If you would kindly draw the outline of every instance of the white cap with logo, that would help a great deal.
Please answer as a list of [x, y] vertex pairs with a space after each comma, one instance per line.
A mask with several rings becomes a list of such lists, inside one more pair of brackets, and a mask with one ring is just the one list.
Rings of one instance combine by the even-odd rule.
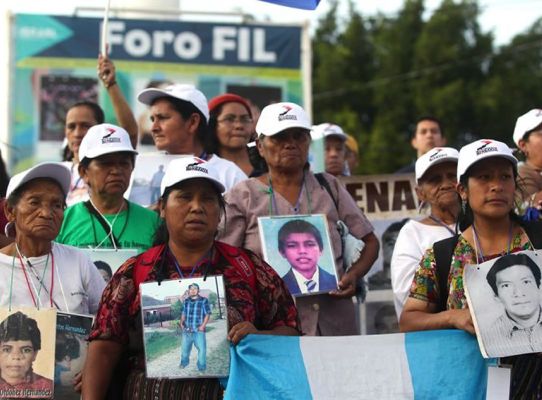
[[6, 198], [9, 198], [14, 191], [26, 183], [34, 179], [41, 178], [49, 178], [58, 182], [65, 197], [70, 189], [71, 179], [71, 173], [69, 168], [62, 163], [54, 162], [44, 162], [17, 174], [12, 177], [9, 182], [6, 193]]
[[492, 157], [501, 157], [510, 160], [515, 168], [518, 162], [511, 149], [506, 144], [499, 141], [488, 139], [481, 139], [464, 146], [460, 149], [459, 156], [457, 174], [457, 181], [460, 182], [461, 178], [472, 165], [484, 159]]
[[419, 181], [428, 170], [434, 166], [446, 162], [458, 162], [459, 153], [456, 149], [448, 147], [437, 147], [432, 149], [428, 152], [418, 158], [415, 164], [415, 174], [417, 184]]
[[513, 135], [513, 139], [516, 144], [519, 145], [519, 141], [523, 139], [525, 135], [525, 133], [537, 127], [542, 124], [542, 109], [533, 109], [521, 116], [517, 119]]
[[291, 128], [299, 128], [311, 130], [312, 126], [306, 113], [302, 107], [294, 103], [284, 102], [268, 105], [262, 110], [255, 129], [259, 135], [272, 136], [285, 130]]
[[170, 97], [186, 101], [192, 103], [203, 115], [208, 122], [209, 120], [209, 111], [207, 97], [194, 86], [189, 84], [173, 84], [162, 89], [156, 88], [149, 88], [142, 91], [138, 94], [138, 100], [142, 103], [150, 106], [157, 98], [164, 97]]
[[81, 142], [79, 149], [79, 158], [81, 161], [85, 158], [92, 159], [107, 154], [119, 152], [127, 152], [137, 154], [137, 153], [132, 146], [129, 135], [124, 129], [115, 125], [105, 123], [93, 126], [89, 129]]
[[204, 160], [193, 156], [183, 156], [170, 162], [161, 183], [161, 195], [163, 195], [166, 189], [183, 181], [191, 179], [200, 178], [209, 180], [217, 188], [220, 193], [224, 192], [225, 188], [218, 178], [213, 166], [208, 163]]
[[323, 124], [316, 125], [312, 127], [311, 135], [314, 135], [312, 139], [324, 137], [337, 137], [343, 141], [347, 141], [347, 136], [341, 127], [335, 124], [329, 123], [321, 123]]

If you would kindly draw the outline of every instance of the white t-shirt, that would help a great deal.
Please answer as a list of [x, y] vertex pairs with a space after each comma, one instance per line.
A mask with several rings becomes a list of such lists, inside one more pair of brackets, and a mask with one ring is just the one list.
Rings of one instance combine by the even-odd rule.
[[221, 158], [214, 153], [211, 158], [207, 162], [212, 165], [218, 174], [218, 178], [225, 187], [227, 193], [230, 189], [238, 183], [244, 180], [248, 179], [247, 175], [234, 163], [228, 160]]
[[[95, 314], [105, 285], [104, 280], [87, 254], [71, 246], [53, 243], [52, 255], [27, 258], [35, 272], [34, 274], [25, 263], [26, 278], [19, 258], [0, 253], [0, 307], [8, 307], [10, 303], [10, 293], [12, 306], [35, 306], [31, 293], [33, 293], [35, 301], [40, 303], [43, 308], [51, 308], [50, 296], [52, 277], [54, 277], [54, 283], [52, 289], [53, 307], [55, 302], [61, 311], [80, 314]], [[41, 287], [40, 280], [45, 284]]]
[[[426, 250], [432, 247], [434, 243], [452, 236], [452, 235], [444, 226], [426, 225], [414, 220], [409, 220], [402, 228], [399, 233], [396, 241], [391, 261], [391, 280], [394, 297], [394, 306], [399, 319], [404, 305], [408, 297], [414, 276], [416, 270]], [[453, 225], [449, 227], [453, 230]]]

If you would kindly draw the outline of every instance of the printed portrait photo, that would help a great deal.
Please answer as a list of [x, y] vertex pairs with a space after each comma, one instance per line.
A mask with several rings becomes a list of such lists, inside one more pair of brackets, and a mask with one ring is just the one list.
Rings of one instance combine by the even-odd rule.
[[0, 398], [19, 399], [53, 399], [54, 358], [55, 340], [56, 309], [12, 308], [10, 312], [8, 308], [0, 308]]
[[227, 313], [223, 277], [218, 275], [204, 278], [190, 278], [179, 280], [167, 280], [160, 283], [150, 282], [141, 284], [141, 303], [147, 378], [185, 378], [220, 377], [228, 376], [229, 371], [229, 351]]
[[90, 332], [93, 320], [92, 316], [84, 315], [70, 314], [62, 312], [57, 312], [56, 336], [55, 357], [54, 388], [55, 398], [63, 400], [80, 400], [81, 394], [75, 391], [73, 384], [74, 379], [82, 370], [86, 359], [88, 344], [87, 339]]
[[308, 295], [328, 292], [337, 289], [337, 277], [326, 217], [322, 214], [306, 216], [300, 215], [281, 217], [258, 217], [260, 235], [265, 260], [273, 267], [285, 283], [293, 296]]
[[538, 252], [530, 251], [524, 251], [519, 253], [509, 254], [465, 269], [464, 276], [467, 297], [475, 325], [479, 344], [484, 357], [501, 357], [542, 351], [542, 339], [541, 272], [540, 267], [542, 259]]
[[81, 250], [87, 253], [107, 284], [114, 274], [126, 260], [139, 254], [139, 249], [87, 249], [81, 248]]

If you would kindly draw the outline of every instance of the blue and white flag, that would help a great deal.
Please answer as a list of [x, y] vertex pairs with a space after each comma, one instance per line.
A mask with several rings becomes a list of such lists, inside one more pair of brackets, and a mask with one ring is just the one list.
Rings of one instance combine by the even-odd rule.
[[475, 337], [463, 331], [451, 330], [442, 330], [400, 334], [334, 337], [298, 337], [251, 335], [232, 348], [230, 375], [224, 399], [357, 399], [469, 399], [485, 399], [487, 380], [487, 367], [491, 361], [482, 359]]
[[289, 7], [303, 9], [308, 10], [312, 10], [316, 9], [320, 1], [321, 0], [260, 0], [263, 1]]

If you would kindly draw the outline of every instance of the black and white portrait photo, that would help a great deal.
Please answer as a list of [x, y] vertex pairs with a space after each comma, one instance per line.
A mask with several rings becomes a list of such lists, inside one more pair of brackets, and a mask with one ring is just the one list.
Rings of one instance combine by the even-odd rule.
[[521, 354], [538, 352], [542, 351], [542, 343], [541, 274], [540, 266], [542, 260], [537, 252], [529, 251], [524, 251], [518, 253], [510, 254], [488, 261], [477, 266], [468, 266], [464, 271], [465, 286], [471, 312], [475, 325], [479, 343], [484, 357], [500, 357]]

